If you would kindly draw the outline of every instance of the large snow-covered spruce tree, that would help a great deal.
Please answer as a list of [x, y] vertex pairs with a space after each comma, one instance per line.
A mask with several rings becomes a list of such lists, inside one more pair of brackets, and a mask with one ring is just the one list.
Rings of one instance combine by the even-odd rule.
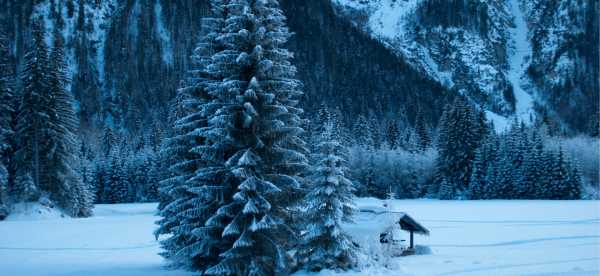
[[76, 153], [80, 143], [75, 133], [79, 124], [74, 108], [74, 99], [66, 89], [69, 79], [67, 78], [62, 35], [56, 28], [53, 35], [55, 41], [50, 55], [49, 102], [50, 113], [47, 122], [46, 137], [48, 145], [46, 170], [47, 192], [50, 192], [55, 201], [72, 215], [78, 217], [86, 217], [92, 215], [94, 196], [92, 189], [83, 182], [79, 171], [79, 161]]
[[219, 226], [225, 222], [222, 238], [233, 242], [225, 252], [221, 253], [219, 263], [207, 270], [207, 274], [218, 275], [271, 275], [284, 273], [290, 269], [287, 252], [296, 238], [291, 226], [290, 207], [300, 191], [299, 176], [307, 170], [306, 145], [300, 137], [304, 130], [300, 127], [302, 110], [297, 107], [301, 83], [295, 78], [296, 68], [291, 64], [292, 54], [283, 47], [291, 35], [285, 24], [285, 18], [276, 0], [232, 0], [224, 4], [227, 13], [222, 35], [217, 40], [223, 43], [224, 49], [213, 56], [213, 63], [208, 67], [223, 74], [222, 81], [210, 84], [209, 91], [215, 98], [210, 103], [221, 107], [210, 119], [208, 127], [202, 130], [209, 140], [221, 144], [226, 169], [234, 176], [232, 183], [237, 185], [235, 194], [231, 195], [234, 201], [223, 206], [207, 221], [207, 227]]
[[[49, 52], [47, 46], [44, 41], [44, 35], [42, 21], [34, 21], [32, 28], [32, 39], [30, 49], [25, 55], [21, 78], [23, 89], [20, 96], [16, 128], [15, 135], [19, 137], [16, 147], [15, 158], [17, 165], [16, 179], [28, 179], [27, 175], [33, 179], [33, 183], [37, 186], [42, 186], [43, 179], [44, 159], [44, 153], [48, 146], [44, 137], [45, 130], [47, 122], [51, 113], [49, 109], [49, 81], [50, 77], [49, 58]], [[14, 185], [11, 187], [12, 197], [19, 199], [34, 198], [40, 195], [31, 195], [13, 194], [19, 191], [25, 191], [30, 189], [22, 189], [22, 187], [30, 182], [15, 181]]]
[[282, 47], [290, 35], [285, 25], [285, 19], [276, 1], [212, 1], [214, 17], [204, 21], [207, 32], [193, 56], [197, 68], [191, 71], [185, 87], [179, 91], [177, 102], [183, 105], [176, 120], [173, 136], [166, 143], [164, 151], [170, 158], [170, 177], [161, 183], [162, 197], [158, 235], [167, 234], [171, 236], [161, 243], [166, 251], [162, 254], [176, 266], [189, 268], [216, 275], [271, 275], [289, 270], [287, 253], [290, 243], [296, 239], [291, 227], [286, 225], [290, 220], [289, 208], [299, 193], [300, 184], [297, 176], [306, 170], [305, 145], [300, 136], [303, 131], [299, 126], [302, 110], [296, 107], [301, 85], [294, 77], [296, 70], [290, 61], [292, 54]]
[[23, 88], [20, 97], [15, 135], [16, 139], [15, 164], [17, 168], [15, 182], [11, 187], [12, 197], [16, 200], [35, 200], [43, 193], [47, 193], [54, 202], [72, 216], [87, 216], [91, 215], [93, 196], [90, 189], [83, 184], [77, 170], [78, 163], [75, 154], [77, 147], [77, 139], [74, 133], [78, 125], [73, 106], [73, 99], [66, 91], [65, 86], [67, 82], [60, 32], [56, 32], [54, 40], [56, 45], [50, 54], [44, 39], [44, 29], [42, 20], [37, 20], [33, 23], [32, 32], [32, 39], [30, 49], [25, 56], [21, 80]]
[[354, 267], [357, 261], [355, 253], [356, 248], [350, 238], [342, 229], [342, 222], [352, 222], [351, 218], [355, 209], [353, 202], [353, 196], [354, 188], [352, 182], [345, 176], [347, 171], [346, 164], [348, 156], [348, 151], [333, 134], [333, 126], [330, 122], [325, 128], [317, 147], [318, 153], [314, 155], [318, 163], [311, 174], [310, 179], [310, 190], [306, 196], [304, 206], [306, 213], [306, 231], [302, 236], [303, 242], [298, 254], [301, 261], [307, 270], [314, 271], [325, 269], [341, 269], [345, 270]]

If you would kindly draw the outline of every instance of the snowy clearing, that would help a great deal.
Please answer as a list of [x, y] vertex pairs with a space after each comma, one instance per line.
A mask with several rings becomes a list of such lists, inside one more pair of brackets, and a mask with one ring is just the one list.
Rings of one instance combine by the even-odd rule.
[[[356, 223], [346, 227], [371, 257], [362, 256], [366, 263], [360, 272], [343, 273], [347, 275], [597, 275], [600, 271], [600, 201], [474, 201], [397, 200], [393, 204], [394, 210], [405, 211], [431, 231], [431, 235], [427, 237], [415, 235], [415, 244], [429, 246], [433, 254], [374, 260], [373, 255], [381, 253], [378, 241], [378, 231], [385, 222], [386, 218], [370, 214], [361, 214], [356, 219]], [[157, 255], [159, 247], [153, 236], [156, 204], [121, 204], [117, 205], [96, 205], [95, 217], [83, 219], [71, 219], [54, 216], [11, 217], [0, 223], [0, 264], [4, 275], [194, 275], [190, 272], [166, 270], [162, 258]], [[358, 199], [359, 207], [380, 206], [382, 201], [371, 199]], [[319, 275], [339, 275], [327, 270]]]

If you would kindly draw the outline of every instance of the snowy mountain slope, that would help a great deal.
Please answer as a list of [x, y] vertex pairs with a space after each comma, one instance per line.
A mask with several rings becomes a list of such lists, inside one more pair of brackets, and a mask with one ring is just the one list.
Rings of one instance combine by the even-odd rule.
[[52, 45], [53, 41], [53, 33], [57, 23], [68, 51], [66, 63], [70, 65], [68, 72], [70, 78], [80, 70], [77, 66], [78, 65], [75, 46], [81, 38], [78, 32], [78, 28], [84, 28], [87, 34], [85, 39], [90, 41], [94, 55], [91, 57], [97, 71], [99, 80], [104, 80], [104, 48], [107, 35], [107, 30], [111, 17], [115, 10], [117, 0], [97, 1], [93, 3], [90, 1], [83, 4], [84, 12], [86, 16], [83, 22], [84, 26], [80, 26], [81, 22], [79, 16], [81, 7], [68, 0], [45, 0], [40, 2], [36, 5], [32, 16], [35, 18], [40, 17], [44, 19], [46, 30], [46, 41], [48, 45]]
[[[505, 125], [516, 118], [528, 124], [541, 113], [543, 122], [556, 121], [550, 123], [569, 130], [586, 131], [599, 125], [595, 116], [586, 116], [582, 114], [598, 111], [598, 45], [591, 42], [598, 42], [598, 0], [582, 1], [454, 0], [332, 0], [340, 15], [353, 22], [356, 26], [379, 40], [424, 73], [452, 88], [456, 88], [484, 108], [497, 125]], [[582, 107], [586, 112], [575, 110]]]
[[530, 65], [527, 69], [528, 76], [532, 79], [532, 85], [540, 92], [539, 97], [544, 103], [545, 113], [572, 129], [594, 133], [598, 133], [598, 105], [600, 101], [600, 76], [599, 69], [600, 65], [599, 34], [600, 30], [599, 17], [600, 5], [598, 0], [578, 1], [534, 0], [530, 1], [521, 1], [530, 30], [529, 36], [532, 42], [532, 52]]
[[[351, 0], [333, 0], [342, 14], [346, 16], [408, 60], [412, 65], [451, 88], [456, 88], [486, 108], [502, 115], [510, 115], [513, 111], [511, 97], [504, 95], [510, 92], [509, 83], [505, 72], [507, 67], [506, 50], [509, 34], [507, 30], [511, 20], [509, 6], [497, 3], [481, 1], [443, 1], [421, 0], [400, 1], [390, 0], [363, 1]], [[451, 13], [457, 13], [456, 17], [474, 17], [478, 20], [456, 19]]]
[[514, 17], [515, 27], [510, 29], [511, 38], [513, 43], [509, 60], [508, 78], [512, 86], [516, 102], [515, 111], [517, 117], [520, 121], [527, 122], [531, 122], [534, 117], [534, 103], [532, 95], [524, 89], [522, 81], [524, 77], [525, 69], [528, 65], [528, 60], [531, 55], [531, 44], [528, 37], [528, 30], [525, 15], [518, 0], [509, 0], [511, 11]]

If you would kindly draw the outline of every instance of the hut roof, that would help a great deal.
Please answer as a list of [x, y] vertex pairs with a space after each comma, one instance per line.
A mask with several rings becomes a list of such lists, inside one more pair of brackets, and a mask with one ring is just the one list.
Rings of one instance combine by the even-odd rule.
[[401, 229], [407, 231], [411, 231], [418, 234], [425, 235], [429, 235], [429, 230], [423, 226], [407, 214], [408, 213], [392, 211], [390, 212], [382, 208], [360, 208], [360, 212], [368, 213], [372, 213], [376, 215], [393, 214], [394, 216], [394, 223], [399, 223]]

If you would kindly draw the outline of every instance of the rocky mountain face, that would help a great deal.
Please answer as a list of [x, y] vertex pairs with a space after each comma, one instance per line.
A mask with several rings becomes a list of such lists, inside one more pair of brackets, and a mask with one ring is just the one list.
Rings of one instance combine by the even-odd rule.
[[597, 132], [598, 125], [599, 83], [600, 54], [599, 45], [599, 19], [600, 8], [598, 0], [561, 1], [557, 0], [522, 1], [527, 14], [528, 22], [531, 26], [529, 36], [532, 42], [532, 51], [531, 62], [527, 72], [535, 88], [539, 93], [540, 101], [542, 110], [556, 116], [573, 129], [585, 132]]
[[597, 127], [597, 121], [589, 120], [598, 116], [586, 116], [581, 110], [594, 114], [598, 113], [598, 0], [566, 1], [542, 0], [532, 1], [510, 0], [332, 0], [339, 14], [373, 37], [379, 40], [418, 70], [442, 83], [445, 87], [456, 89], [489, 112], [490, 117], [499, 123], [517, 118], [526, 123], [535, 120], [550, 120], [566, 129], [576, 132], [589, 132], [590, 126]]
[[[359, 114], [413, 124], [417, 110], [422, 110], [430, 126], [436, 125], [444, 104], [451, 102], [456, 93], [463, 93], [488, 112], [491, 118], [503, 121], [518, 113], [523, 120], [532, 118], [529, 105], [535, 105], [538, 114], [544, 114], [577, 131], [587, 131], [592, 123], [586, 114], [598, 111], [598, 46], [593, 42], [598, 40], [598, 0], [576, 1], [524, 1], [518, 4], [527, 29], [517, 25], [513, 7], [516, 0], [315, 0], [308, 1], [281, 0], [290, 28], [295, 34], [289, 45], [295, 53], [299, 77], [304, 82], [306, 95], [303, 104], [308, 114], [323, 104], [340, 111], [346, 123], [352, 123]], [[43, 18], [51, 45], [51, 31], [58, 27], [65, 38], [72, 82], [71, 90], [78, 101], [83, 136], [97, 138], [104, 128], [110, 128], [123, 135], [135, 137], [156, 136], [169, 126], [169, 104], [190, 66], [189, 57], [202, 32], [202, 18], [211, 12], [207, 0], [0, 0], [0, 21], [2, 29], [12, 43], [12, 59], [16, 71], [30, 38], [29, 29], [32, 19]], [[526, 31], [526, 44], [515, 42], [516, 33]]]

